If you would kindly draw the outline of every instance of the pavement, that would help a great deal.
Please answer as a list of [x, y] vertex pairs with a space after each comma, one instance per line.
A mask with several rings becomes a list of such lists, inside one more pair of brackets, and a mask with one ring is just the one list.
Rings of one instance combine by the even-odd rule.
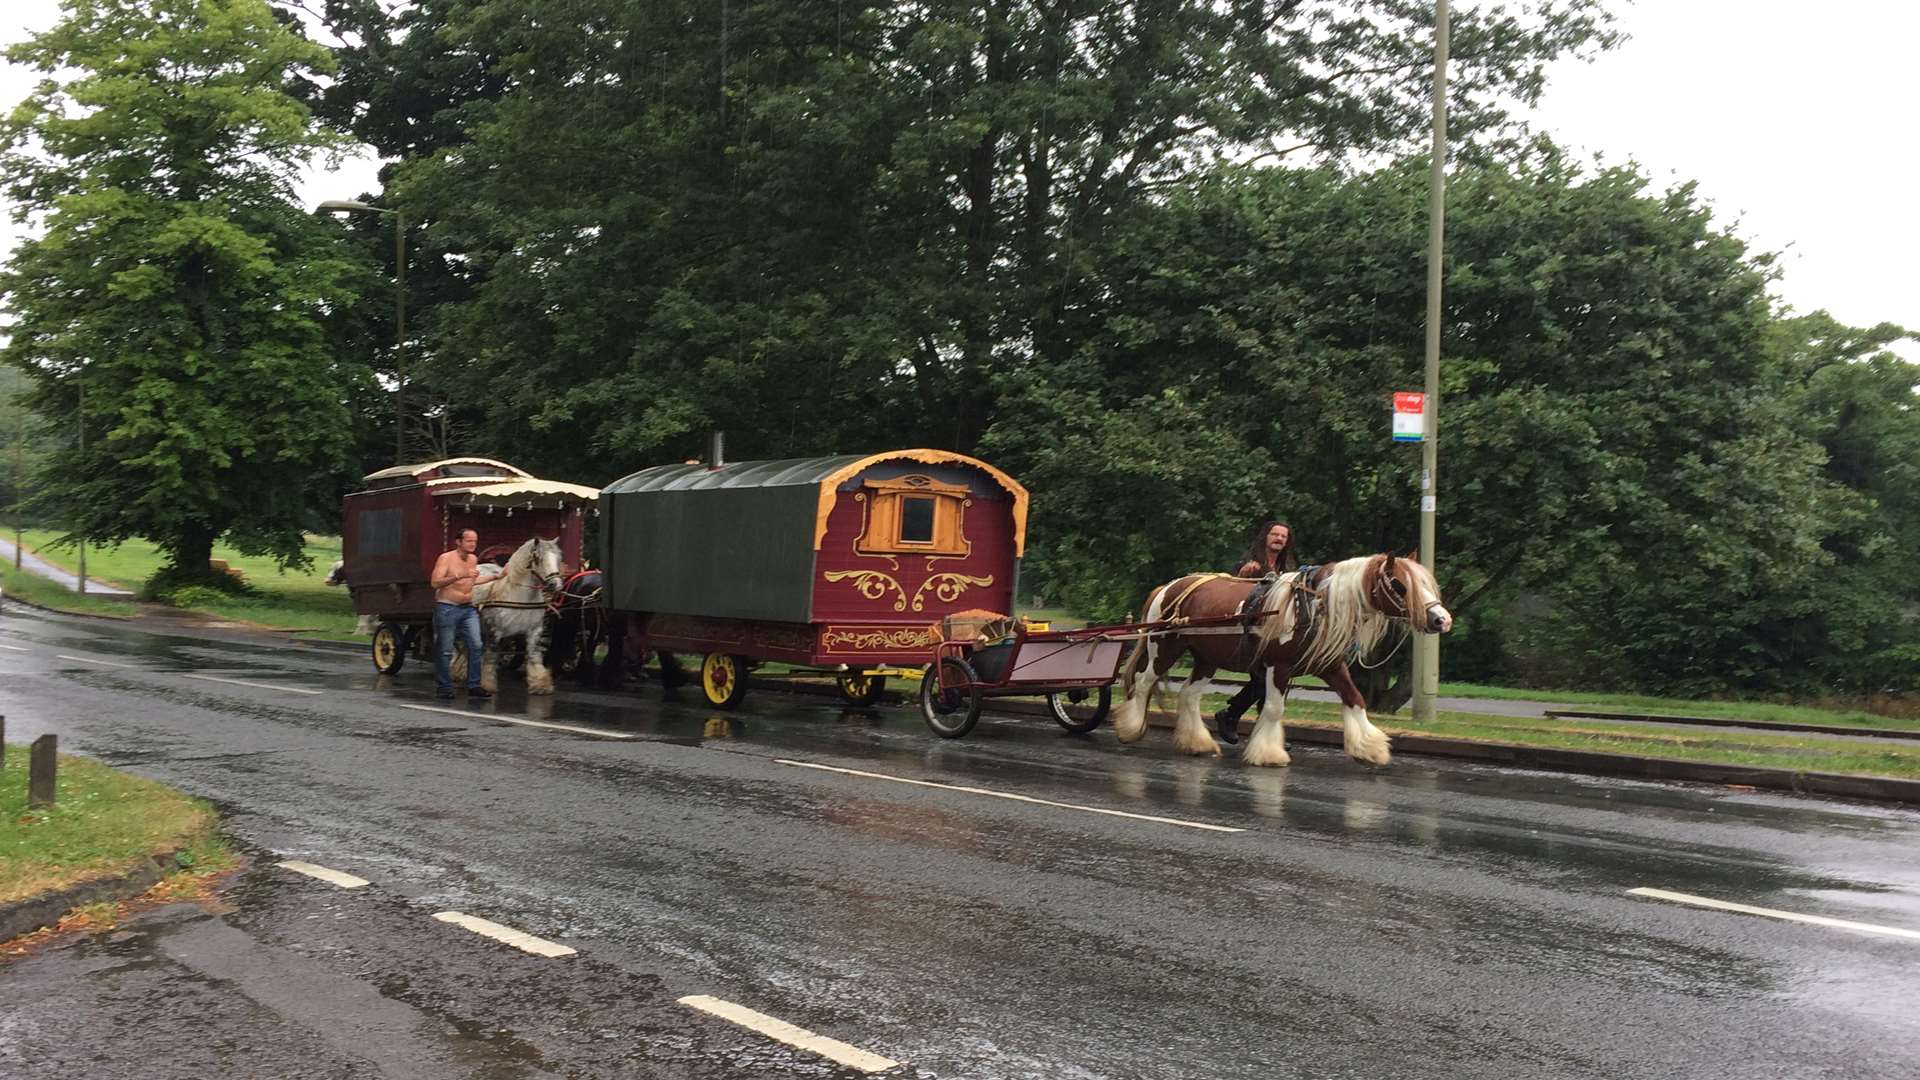
[[[77, 575], [54, 565], [29, 552], [23, 552], [20, 556], [22, 570], [51, 580], [71, 591], [77, 591], [79, 583]], [[134, 594], [128, 590], [101, 582], [89, 575], [87, 587], [89, 593], [101, 596], [130, 597]], [[0, 562], [13, 563], [16, 555], [16, 548], [12, 540], [0, 539]]]
[[[1316, 747], [1296, 746], [1291, 769], [1176, 755], [1162, 732], [1124, 748], [1106, 731], [1071, 737], [1044, 721], [988, 716], [967, 740], [936, 740], [907, 709], [853, 711], [785, 695], [753, 695], [731, 715], [654, 689], [532, 698], [512, 683], [490, 703], [441, 708], [418, 665], [383, 678], [361, 657], [263, 637], [162, 635], [100, 621], [12, 612], [0, 622], [0, 708], [15, 739], [58, 731], [63, 750], [87, 754], [213, 800], [254, 865], [217, 904], [164, 907], [108, 934], [40, 950], [0, 968], [0, 1074], [101, 1077], [853, 1077], [817, 1040], [798, 1045], [695, 1007], [719, 998], [893, 1063], [882, 1075], [955, 1078], [1314, 1077], [1868, 1077], [1920, 1075], [1920, 812], [1842, 801], [1404, 759], [1377, 770]], [[574, 950], [538, 956], [437, 917], [455, 911]], [[366, 881], [348, 889], [278, 865], [295, 859]]]

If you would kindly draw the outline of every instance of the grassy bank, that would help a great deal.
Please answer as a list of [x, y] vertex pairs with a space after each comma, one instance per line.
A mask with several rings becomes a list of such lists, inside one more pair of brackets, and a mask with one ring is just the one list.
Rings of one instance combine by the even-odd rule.
[[[245, 556], [225, 546], [216, 546], [213, 555], [239, 570], [258, 596], [222, 596], [205, 589], [196, 596], [191, 610], [277, 629], [317, 631], [323, 637], [351, 640], [355, 620], [347, 590], [322, 584], [327, 570], [341, 556], [338, 537], [307, 537], [306, 554], [314, 561], [310, 570], [284, 572], [270, 558]], [[87, 562], [89, 577], [135, 590], [167, 561], [157, 548], [146, 541], [130, 541], [116, 548], [88, 545]], [[54, 530], [26, 530], [24, 537], [27, 548], [49, 563], [77, 572], [77, 548], [50, 546], [62, 534]], [[47, 605], [69, 610], [81, 610], [65, 603]]]
[[56, 804], [49, 809], [27, 809], [28, 747], [10, 743], [0, 775], [0, 904], [124, 873], [155, 853], [178, 852], [180, 865], [202, 867], [231, 857], [215, 832], [216, 816], [209, 806], [155, 782], [125, 774], [94, 761], [61, 755], [58, 760]]
[[0, 567], [0, 590], [9, 598], [21, 600], [38, 606], [93, 615], [127, 618], [135, 616], [134, 607], [126, 601], [78, 594], [42, 577], [23, 571], [15, 571], [10, 560]]

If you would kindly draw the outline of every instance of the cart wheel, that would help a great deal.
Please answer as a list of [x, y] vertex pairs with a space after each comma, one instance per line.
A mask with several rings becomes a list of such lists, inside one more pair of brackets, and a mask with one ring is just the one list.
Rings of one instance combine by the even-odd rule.
[[728, 654], [712, 653], [706, 655], [701, 666], [701, 685], [707, 699], [714, 706], [725, 709], [735, 708], [746, 693], [746, 664], [744, 658]]
[[1065, 730], [1078, 734], [1092, 731], [1104, 721], [1110, 709], [1111, 685], [1104, 685], [1095, 690], [1075, 690], [1051, 693], [1046, 696], [1051, 715]]
[[876, 702], [885, 688], [885, 677], [864, 672], [856, 672], [839, 676], [837, 684], [844, 701], [853, 707], [868, 707]]
[[[977, 678], [970, 664], [957, 658], [942, 658], [939, 671], [929, 663], [921, 679], [920, 702], [924, 721], [935, 734], [950, 739], [963, 737], [974, 727], [979, 717], [982, 701]], [[941, 671], [956, 686], [952, 688], [942, 688], [940, 681]]]
[[406, 634], [400, 626], [390, 621], [383, 621], [375, 629], [371, 643], [371, 653], [373, 664], [379, 673], [389, 675], [398, 674], [404, 665], [406, 657]]

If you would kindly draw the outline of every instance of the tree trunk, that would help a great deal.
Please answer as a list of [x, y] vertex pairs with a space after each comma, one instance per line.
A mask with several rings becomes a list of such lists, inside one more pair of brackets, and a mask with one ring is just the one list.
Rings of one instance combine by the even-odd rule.
[[172, 575], [182, 582], [199, 580], [216, 581], [219, 577], [210, 568], [211, 550], [218, 533], [210, 526], [200, 523], [192, 523], [182, 527], [172, 547]]

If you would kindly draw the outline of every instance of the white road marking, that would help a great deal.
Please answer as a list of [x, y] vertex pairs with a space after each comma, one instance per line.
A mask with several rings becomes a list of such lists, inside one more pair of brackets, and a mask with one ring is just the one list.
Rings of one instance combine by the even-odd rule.
[[871, 1073], [897, 1068], [900, 1063], [730, 1002], [706, 995], [693, 995], [678, 999], [679, 1003], [710, 1014], [792, 1046], [823, 1056], [838, 1063]]
[[201, 680], [273, 691], [312, 695], [321, 695], [323, 691], [210, 676], [194, 674], [188, 674], [184, 677]]
[[369, 881], [358, 877], [311, 863], [293, 860], [276, 863], [279, 867], [328, 882], [342, 888], [357, 888], [369, 885]]
[[434, 712], [474, 719], [484, 719], [537, 728], [557, 730], [610, 739], [634, 739], [640, 737], [633, 734], [523, 719], [500, 714], [408, 704], [403, 703], [400, 707], [414, 710]]
[[87, 663], [99, 664], [124, 668], [135, 668], [137, 665], [89, 657], [76, 656], [67, 654], [55, 654], [57, 658]]
[[0, 644], [0, 649], [11, 651], [26, 652], [31, 651], [26, 648], [22, 647], [3, 644]]
[[1053, 807], [1216, 832], [1237, 833], [1244, 829], [1061, 802], [981, 788], [932, 782], [788, 759], [773, 759], [775, 763], [917, 786], [949, 790]]
[[1734, 903], [1688, 894], [1649, 888], [1635, 888], [1627, 891], [1633, 895], [1725, 911], [1749, 914], [1835, 928], [1920, 940], [1920, 931], [1871, 924]]
[[494, 922], [455, 911], [443, 911], [433, 915], [434, 919], [460, 926], [474, 932], [536, 955], [547, 957], [561, 957], [576, 954], [577, 950], [542, 939]]

